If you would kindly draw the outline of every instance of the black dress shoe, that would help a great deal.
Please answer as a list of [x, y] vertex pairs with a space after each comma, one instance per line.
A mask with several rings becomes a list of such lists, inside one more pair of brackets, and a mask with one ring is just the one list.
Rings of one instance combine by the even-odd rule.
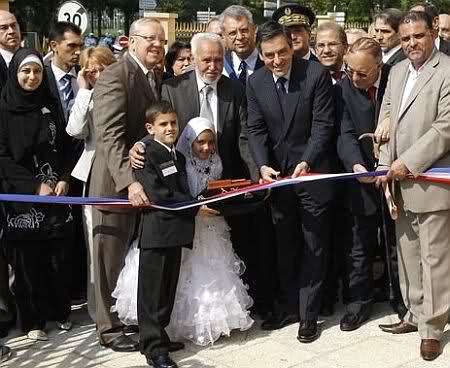
[[185, 346], [184, 343], [180, 342], [172, 341], [170, 343], [169, 341], [168, 350], [170, 352], [175, 352], [184, 349]]
[[367, 313], [357, 313], [347, 312], [343, 317], [340, 322], [340, 327], [341, 331], [352, 331], [358, 329], [363, 323], [369, 319], [369, 314]]
[[176, 368], [178, 367], [176, 363], [167, 355], [158, 355], [148, 359], [147, 358], [147, 363], [152, 366], [156, 368]]
[[109, 343], [105, 344], [101, 344], [102, 346], [107, 347], [117, 352], [132, 352], [139, 351], [139, 343], [135, 341], [128, 336], [124, 335], [120, 335]]
[[261, 329], [266, 330], [275, 330], [280, 329], [291, 324], [299, 322], [299, 318], [298, 315], [288, 314], [274, 314], [262, 323], [261, 328]]
[[308, 320], [306, 321], [300, 321], [300, 325], [299, 327], [297, 339], [301, 342], [304, 343], [308, 343], [313, 341], [317, 339], [319, 336], [317, 321], [314, 321]]

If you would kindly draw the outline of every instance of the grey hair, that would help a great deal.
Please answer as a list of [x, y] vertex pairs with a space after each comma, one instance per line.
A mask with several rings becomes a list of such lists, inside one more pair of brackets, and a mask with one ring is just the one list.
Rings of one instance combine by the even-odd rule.
[[158, 19], [149, 17], [144, 17], [136, 20], [130, 25], [129, 34], [130, 36], [135, 35], [136, 35], [143, 26], [151, 23], [155, 23], [161, 25], [160, 21]]
[[224, 46], [222, 40], [222, 39], [219, 35], [212, 33], [197, 33], [192, 37], [191, 42], [191, 46], [192, 54], [195, 58], [199, 49], [201, 48], [201, 43], [205, 42], [209, 42], [218, 44], [222, 50], [223, 53], [225, 51]]
[[243, 17], [247, 19], [250, 24], [254, 24], [253, 19], [252, 13], [246, 8], [242, 6], [238, 5], [232, 5], [228, 7], [220, 14], [219, 19], [223, 27], [223, 25], [226, 17], [229, 17], [233, 19], [239, 19]]
[[360, 28], [348, 28], [350, 29], [346, 29], [345, 32], [347, 34], [353, 34], [357, 35], [361, 37], [367, 37], [368, 35], [368, 33], [364, 30]]

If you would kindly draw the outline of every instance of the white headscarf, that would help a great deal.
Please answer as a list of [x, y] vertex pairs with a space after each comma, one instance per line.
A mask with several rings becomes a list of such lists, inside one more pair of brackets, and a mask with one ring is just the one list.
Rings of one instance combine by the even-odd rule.
[[19, 66], [18, 70], [20, 70], [20, 69], [23, 65], [31, 63], [35, 63], [38, 64], [43, 70], [43, 66], [41, 61], [38, 56], [34, 55], [35, 54], [31, 54], [29, 55], [23, 59]]
[[178, 140], [176, 148], [180, 152], [186, 157], [186, 168], [190, 192], [192, 196], [196, 197], [207, 188], [208, 181], [221, 179], [222, 171], [222, 165], [221, 160], [217, 152], [217, 141], [216, 144], [216, 149], [206, 161], [199, 158], [192, 152], [192, 145], [199, 135], [206, 130], [210, 130], [216, 138], [214, 125], [207, 119], [201, 117], [197, 117], [190, 120]]

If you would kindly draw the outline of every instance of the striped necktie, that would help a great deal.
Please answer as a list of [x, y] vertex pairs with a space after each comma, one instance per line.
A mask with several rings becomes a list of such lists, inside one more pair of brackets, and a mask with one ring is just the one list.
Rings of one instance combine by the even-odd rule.
[[60, 90], [63, 97], [63, 102], [64, 108], [68, 113], [70, 101], [74, 99], [74, 92], [72, 86], [72, 80], [73, 76], [70, 74], [65, 74], [63, 78], [61, 78], [60, 85]]

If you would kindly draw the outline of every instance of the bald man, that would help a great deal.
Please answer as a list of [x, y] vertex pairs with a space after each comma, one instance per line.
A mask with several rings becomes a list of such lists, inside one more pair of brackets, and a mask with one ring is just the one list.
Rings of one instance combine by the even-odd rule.
[[12, 58], [15, 51], [19, 48], [21, 40], [20, 29], [16, 19], [14, 15], [7, 11], [0, 10], [0, 92], [6, 82], [8, 66]]

